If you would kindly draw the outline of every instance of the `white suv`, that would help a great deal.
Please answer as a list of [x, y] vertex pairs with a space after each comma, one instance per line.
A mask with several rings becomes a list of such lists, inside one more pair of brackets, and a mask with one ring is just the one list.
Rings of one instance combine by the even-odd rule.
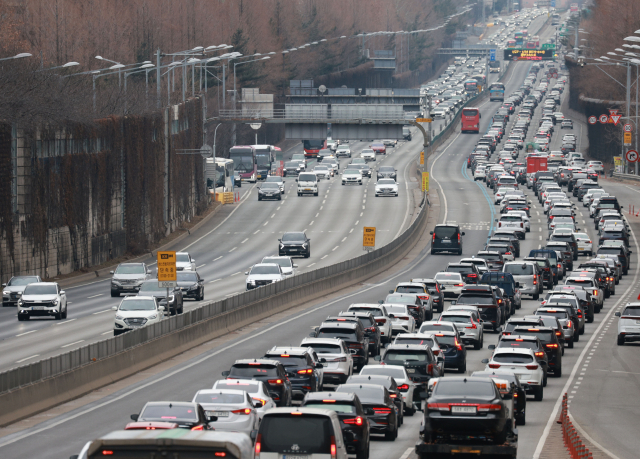
[[122, 333], [158, 322], [164, 318], [166, 312], [164, 306], [159, 306], [157, 302], [158, 298], [150, 296], [128, 296], [121, 301], [120, 305], [111, 309], [116, 311], [114, 327], [114, 337]]
[[483, 359], [481, 362], [487, 364], [485, 371], [491, 371], [498, 369], [514, 373], [520, 381], [526, 392], [533, 393], [536, 401], [542, 401], [543, 397], [543, 392], [544, 372], [542, 368], [538, 363], [533, 350], [521, 348], [497, 348], [490, 359]]
[[373, 149], [368, 148], [364, 148], [359, 156], [367, 162], [372, 161], [376, 162], [376, 155]]
[[374, 304], [360, 303], [358, 304], [351, 304], [348, 309], [349, 312], [370, 312], [373, 316], [381, 333], [381, 342], [386, 343], [391, 342], [392, 336], [392, 321], [385, 307], [379, 304]]
[[348, 378], [353, 372], [354, 362], [350, 351], [345, 343], [342, 339], [334, 338], [306, 338], [301, 341], [300, 347], [311, 347], [321, 359], [326, 359], [323, 363], [323, 383], [332, 384], [344, 384]]

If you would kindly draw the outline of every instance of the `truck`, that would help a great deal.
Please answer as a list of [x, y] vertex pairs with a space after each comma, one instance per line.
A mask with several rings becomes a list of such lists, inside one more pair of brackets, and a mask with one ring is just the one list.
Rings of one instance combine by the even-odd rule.
[[547, 171], [547, 156], [528, 156], [526, 159], [527, 173], [534, 173], [540, 171]]

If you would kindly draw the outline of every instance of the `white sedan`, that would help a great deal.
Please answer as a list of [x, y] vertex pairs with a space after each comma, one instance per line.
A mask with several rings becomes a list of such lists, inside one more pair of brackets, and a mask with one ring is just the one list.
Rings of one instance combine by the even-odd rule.
[[385, 179], [381, 179], [376, 183], [375, 190], [375, 197], [384, 196], [393, 196], [398, 197], [398, 184], [394, 179], [386, 178]]
[[257, 410], [256, 410], [258, 403], [253, 400], [246, 391], [234, 389], [208, 389], [198, 391], [195, 395], [192, 401], [201, 405], [208, 417], [217, 417], [217, 420], [208, 423], [218, 431], [232, 431], [243, 432], [249, 435], [253, 430], [257, 430], [260, 421]]
[[577, 242], [578, 250], [578, 254], [586, 254], [590, 256], [593, 254], [593, 244], [591, 239], [587, 233], [574, 233]]
[[415, 333], [415, 320], [409, 310], [407, 305], [395, 304], [383, 304], [391, 318], [392, 326], [392, 336], [398, 333]]
[[[265, 412], [277, 406], [269, 394], [264, 382], [255, 380], [224, 379], [216, 381], [211, 389], [226, 389], [241, 390], [247, 392], [254, 402], [260, 421]], [[261, 407], [257, 405], [261, 403]]]
[[347, 169], [343, 171], [341, 178], [342, 185], [353, 184], [363, 185], [363, 178], [362, 174], [360, 170], [355, 168], [349, 169], [347, 165]]

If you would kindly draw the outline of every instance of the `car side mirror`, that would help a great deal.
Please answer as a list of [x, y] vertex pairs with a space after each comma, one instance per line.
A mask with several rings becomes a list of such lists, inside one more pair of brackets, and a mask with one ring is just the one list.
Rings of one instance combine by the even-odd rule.
[[67, 293], [63, 290], [61, 290], [60, 293], [60, 295], [63, 295]]
[[431, 390], [427, 390], [429, 391], [422, 391], [419, 393], [420, 397], [420, 398], [425, 399], [429, 398], [431, 394]]
[[442, 286], [441, 285], [440, 290], [446, 290], [446, 287]]
[[381, 357], [380, 355], [376, 355], [375, 357], [374, 355], [374, 360], [377, 361], [381, 361]]
[[130, 419], [137, 422], [139, 418], [139, 414], [131, 414], [130, 417]]
[[322, 363], [325, 363], [326, 361], [326, 359], [325, 358], [321, 358], [318, 360]]
[[316, 332], [312, 332], [308, 335], [311, 337], [316, 337]]
[[295, 182], [298, 182], [298, 179], [296, 177]]
[[383, 300], [379, 300], [378, 302], [379, 304], [383, 304]]
[[247, 275], [250, 273], [248, 272], [243, 273], [246, 275]]
[[292, 264], [293, 268], [298, 268], [298, 265], [294, 264], [293, 265]]
[[220, 373], [222, 374], [221, 375], [225, 377], [229, 376], [230, 372], [231, 371], [224, 371]]
[[494, 344], [488, 346], [489, 351], [490, 350], [495, 350], [496, 346], [497, 345], [492, 345]]
[[[114, 272], [115, 271], [110, 271], [110, 275], [111, 273], [113, 276]], [[2, 284], [5, 285], [7, 284]]]
[[451, 303], [451, 305], [456, 305], [457, 303], [457, 301], [456, 300], [452, 300]]
[[206, 416], [207, 422], [214, 422], [218, 420], [218, 417], [216, 416]]
[[464, 230], [462, 233], [461, 231], [461, 235], [464, 236], [465, 234]]
[[160, 306], [158, 307], [159, 311], [165, 311], [165, 307], [164, 306]]
[[500, 220], [496, 219], [495, 218], [495, 222], [498, 222]]
[[433, 235], [435, 233], [432, 231], [431, 230], [430, 235]]
[[482, 358], [481, 363], [487, 364], [489, 363], [489, 359], [483, 359]]
[[321, 363], [317, 363], [315, 366], [315, 368], [322, 369], [320, 368], [324, 368], [324, 365]]
[[118, 307], [117, 306], [113, 306], [111, 309], [115, 311], [119, 310], [118, 309]]
[[7, 286], [7, 283], [3, 283], [2, 286], [5, 287]]
[[356, 355], [358, 351], [355, 349], [350, 349], [350, 353], [353, 355]]
[[621, 317], [621, 313], [619, 312], [615, 312], [615, 316], [617, 317]]

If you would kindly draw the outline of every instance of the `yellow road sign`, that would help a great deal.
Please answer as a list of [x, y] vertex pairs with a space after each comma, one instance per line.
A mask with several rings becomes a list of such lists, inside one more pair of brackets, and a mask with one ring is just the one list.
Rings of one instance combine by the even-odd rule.
[[421, 151], [420, 156], [420, 165], [424, 165], [425, 164], [424, 155], [424, 151]]
[[364, 227], [363, 232], [363, 247], [375, 247], [375, 240], [376, 228], [374, 227]]
[[631, 145], [632, 143], [632, 133], [630, 132], [624, 132], [624, 145]]
[[423, 172], [422, 175], [422, 191], [425, 192], [425, 191], [428, 192], [429, 190], [429, 172]]
[[432, 118], [416, 118], [416, 122], [423, 123], [429, 123], [433, 121]]
[[157, 254], [158, 278], [158, 282], [169, 281], [177, 281], [176, 258], [176, 251], [168, 251], [162, 252], [158, 251]]

